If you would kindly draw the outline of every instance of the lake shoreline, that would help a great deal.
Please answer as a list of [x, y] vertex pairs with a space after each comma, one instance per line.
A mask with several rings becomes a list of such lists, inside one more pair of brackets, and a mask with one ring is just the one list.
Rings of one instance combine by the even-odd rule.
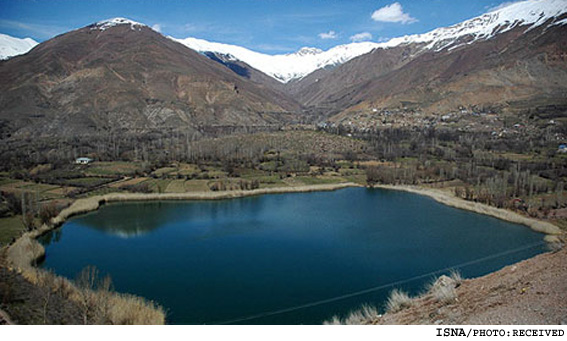
[[[37, 238], [59, 227], [69, 219], [74, 216], [98, 210], [100, 206], [107, 203], [120, 202], [170, 200], [222, 200], [271, 194], [298, 193], [303, 193], [321, 191], [332, 191], [352, 187], [367, 187], [360, 184], [350, 182], [348, 183], [302, 186], [294, 187], [281, 187], [269, 188], [245, 191], [209, 192], [151, 194], [125, 193], [114, 193], [75, 200], [73, 204], [60, 212], [58, 216], [52, 219], [52, 224], [42, 226], [34, 231], [26, 232], [7, 248], [7, 259], [11, 267], [18, 269], [21, 273], [44, 272], [36, 266], [45, 256], [45, 249], [39, 242]], [[418, 186], [386, 185], [376, 185], [368, 188], [404, 191], [429, 197], [442, 204], [456, 208], [494, 217], [499, 219], [526, 226], [537, 232], [546, 234], [544, 240], [551, 243], [560, 241], [559, 236], [562, 232], [559, 228], [550, 223], [523, 216], [514, 212], [464, 200], [441, 190]]]
[[265, 188], [250, 190], [242, 190], [215, 192], [197, 192], [175, 193], [153, 193], [149, 194], [143, 193], [114, 193], [77, 200], [70, 206], [59, 213], [59, 215], [52, 220], [53, 225], [58, 226], [62, 224], [69, 218], [76, 215], [96, 210], [102, 204], [117, 202], [144, 201], [173, 200], [222, 200], [247, 197], [269, 194], [302, 193], [324, 191], [331, 191], [351, 187], [362, 187], [361, 185], [351, 182], [331, 184], [310, 185], [291, 187], [281, 187]]
[[50, 232], [63, 224], [70, 218], [74, 216], [98, 210], [100, 206], [108, 203], [119, 202], [172, 200], [184, 201], [195, 200], [222, 200], [249, 197], [270, 194], [303, 193], [325, 191], [332, 191], [352, 187], [365, 187], [361, 185], [351, 182], [345, 183], [312, 185], [292, 187], [281, 187], [267, 188], [243, 191], [244, 190], [216, 192], [159, 193], [113, 193], [78, 199], [68, 207], [64, 209], [52, 220], [50, 225], [44, 224], [35, 230], [25, 233], [7, 248], [7, 258], [13, 267], [23, 269], [33, 269], [45, 256], [45, 249], [36, 239], [45, 234]]
[[[86, 198], [78, 199], [70, 206], [63, 210], [53, 219], [51, 225], [44, 225], [33, 231], [24, 233], [21, 237], [8, 247], [8, 259], [14, 267], [25, 268], [33, 267], [46, 256], [43, 246], [35, 239], [57, 228], [74, 216], [98, 210], [100, 206], [108, 203], [121, 202], [171, 200], [224, 200], [270, 194], [301, 193], [324, 191], [332, 191], [352, 187], [366, 187], [357, 183], [347, 182], [347, 183], [312, 185], [292, 187], [279, 187], [258, 189], [245, 191], [241, 190], [234, 191], [212, 192], [162, 193], [113, 193]], [[427, 196], [442, 204], [456, 208], [494, 217], [506, 221], [526, 226], [535, 231], [546, 235], [544, 240], [550, 243], [560, 242], [558, 237], [562, 232], [556, 225], [536, 219], [527, 217], [505, 209], [501, 209], [484, 204], [465, 200], [445, 192], [436, 189], [420, 186], [398, 185], [375, 185], [370, 188], [402, 191]]]
[[374, 185], [373, 188], [403, 191], [430, 197], [440, 203], [452, 207], [490, 216], [506, 221], [526, 226], [535, 231], [546, 235], [545, 240], [548, 242], [559, 242], [558, 235], [562, 234], [561, 229], [551, 223], [524, 216], [509, 210], [498, 208], [484, 204], [463, 199], [437, 189], [429, 188], [421, 186], [397, 185]]

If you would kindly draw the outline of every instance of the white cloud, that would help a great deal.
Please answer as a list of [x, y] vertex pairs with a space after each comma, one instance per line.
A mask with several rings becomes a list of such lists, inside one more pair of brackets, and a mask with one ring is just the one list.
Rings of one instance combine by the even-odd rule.
[[372, 39], [372, 34], [368, 32], [363, 32], [354, 35], [350, 37], [350, 39], [352, 42], [356, 42], [367, 41]]
[[152, 27], [152, 29], [158, 32], [161, 32], [161, 25], [159, 24], [154, 24]]
[[49, 22], [41, 23], [24, 22], [2, 19], [0, 19], [0, 30], [4, 31], [6, 27], [7, 28], [18, 30], [23, 33], [16, 33], [19, 35], [31, 35], [33, 38], [46, 39], [52, 38], [53, 36], [67, 32], [75, 28], [69, 27], [61, 26], [57, 23], [53, 23]]
[[375, 11], [371, 16], [374, 21], [398, 23], [407, 24], [413, 23], [419, 21], [412, 17], [407, 13], [404, 13], [401, 4], [397, 2], [394, 3], [383, 7]]
[[318, 36], [322, 39], [334, 39], [338, 38], [338, 34], [335, 31], [331, 30], [331, 31], [324, 33], [320, 33]]

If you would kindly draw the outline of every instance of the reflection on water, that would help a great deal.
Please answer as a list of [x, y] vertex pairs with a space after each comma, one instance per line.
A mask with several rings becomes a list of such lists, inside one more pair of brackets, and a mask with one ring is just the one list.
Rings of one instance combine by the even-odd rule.
[[56, 243], [60, 241], [61, 239], [62, 234], [62, 230], [59, 228], [60, 229], [56, 229], [51, 232], [41, 236], [37, 239], [43, 244], [48, 245], [52, 243]]
[[197, 202], [193, 205], [184, 205], [183, 209], [179, 209], [180, 203], [175, 201], [163, 201], [113, 204], [107, 211], [105, 208], [105, 216], [102, 220], [97, 212], [92, 212], [81, 217], [76, 223], [81, 226], [94, 229], [112, 235], [124, 238], [130, 238], [144, 235], [168, 225], [190, 221], [194, 224], [209, 227], [216, 233], [225, 233], [231, 230], [228, 228], [238, 223], [245, 223], [244, 219], [235, 220], [226, 218], [238, 216], [242, 212], [246, 212], [246, 220], [254, 220], [262, 209], [262, 201], [254, 197], [237, 200], [217, 201], [219, 200]]
[[[56, 231], [43, 237], [47, 255], [44, 266], [72, 279], [85, 265], [92, 265], [111, 275], [118, 291], [137, 294], [159, 302], [168, 310], [168, 323], [206, 324], [231, 320], [327, 299], [379, 286], [384, 289], [296, 311], [245, 321], [252, 324], [310, 324], [319, 323], [335, 314], [345, 314], [365, 303], [381, 306], [392, 288], [386, 285], [441, 269], [467, 264], [459, 269], [465, 277], [478, 276], [544, 251], [544, 246], [527, 249], [492, 258], [496, 254], [541, 242], [542, 236], [522, 226], [441, 205], [429, 198], [403, 192], [350, 188], [332, 192], [282, 194], [217, 201], [181, 202], [176, 201], [121, 203], [102, 206], [99, 211], [71, 219]], [[402, 289], [417, 294], [431, 278], [423, 278], [402, 284]]]

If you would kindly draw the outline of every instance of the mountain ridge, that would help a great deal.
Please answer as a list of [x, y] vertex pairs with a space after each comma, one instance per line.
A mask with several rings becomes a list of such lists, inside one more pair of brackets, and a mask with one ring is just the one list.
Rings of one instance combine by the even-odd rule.
[[[470, 45], [476, 41], [490, 39], [498, 34], [506, 32], [519, 26], [529, 26], [527, 30], [540, 26], [552, 18], [556, 18], [567, 12], [567, 0], [527, 0], [490, 11], [481, 15], [447, 27], [440, 27], [425, 33], [392, 38], [388, 41], [379, 43], [369, 41], [338, 45], [325, 51], [314, 47], [303, 47], [296, 52], [277, 55], [269, 55], [254, 51], [241, 46], [209, 41], [193, 37], [181, 38], [167, 37], [188, 47], [200, 53], [216, 53], [228, 56], [247, 64], [284, 84], [302, 79], [316, 70], [335, 67], [377, 49], [386, 49], [413, 44], [424, 44], [416, 53], [420, 53], [428, 50], [441, 51], [445, 49], [453, 49], [464, 44]], [[118, 17], [97, 22], [91, 26], [101, 30], [118, 25], [128, 24], [133, 29], [137, 27], [150, 27], [144, 24], [124, 18]], [[567, 25], [567, 20], [555, 20], [551, 25]], [[0, 41], [0, 49], [9, 47]], [[21, 54], [28, 51], [21, 49]]]
[[0, 62], [0, 130], [20, 134], [69, 135], [111, 130], [147, 131], [154, 129], [184, 129], [198, 134], [201, 126], [220, 125], [244, 125], [248, 126], [278, 124], [299, 107], [293, 100], [263, 85], [241, 77], [222, 65], [165, 37], [146, 26], [115, 24], [100, 22], [58, 36], [39, 45], [27, 54]]
[[[408, 35], [391, 39], [386, 42], [377, 43], [371, 42], [363, 42], [339, 45], [325, 51], [310, 47], [304, 47], [294, 53], [278, 55], [267, 55], [234, 45], [211, 42], [201, 39], [190, 37], [182, 39], [170, 38], [183, 44], [199, 52], [215, 52], [232, 56], [284, 83], [301, 79], [317, 70], [340, 65], [376, 49], [386, 49], [413, 44], [424, 44], [416, 53], [420, 53], [428, 50], [441, 51], [445, 49], [453, 49], [464, 44], [470, 45], [476, 41], [487, 40], [520, 26], [528, 26], [529, 30], [544, 24], [551, 19], [556, 18], [567, 12], [567, 0], [528, 0], [521, 2], [517, 2], [505, 7], [491, 11], [448, 27], [441, 27], [422, 34]], [[551, 21], [550, 25], [567, 25], [567, 20]]]
[[[362, 43], [342, 45], [326, 51], [313, 48], [302, 48], [296, 53], [274, 56], [315, 71], [303, 74], [300, 69], [291, 68], [277, 77], [271, 76], [233, 52], [261, 55], [241, 47], [213, 43], [188, 37], [195, 48], [188, 48], [186, 43], [164, 35], [143, 24], [123, 18], [104, 20], [64, 34], [40, 44], [26, 54], [0, 63], [0, 131], [18, 131], [33, 134], [38, 130], [71, 132], [92, 129], [187, 129], [197, 131], [204, 126], [247, 126], [280, 125], [289, 122], [318, 122], [331, 118], [337, 122], [390, 109], [415, 110], [429, 114], [448, 112], [461, 107], [499, 108], [505, 110], [533, 105], [564, 105], [567, 84], [567, 0], [528, 0], [505, 7], [447, 28], [440, 28], [421, 35], [408, 36], [382, 43]], [[371, 50], [360, 55], [358, 48]], [[272, 63], [277, 69], [287, 64]], [[72, 127], [66, 125], [65, 120], [70, 120]], [[216, 51], [205, 51], [213, 46]], [[299, 63], [308, 60], [313, 63]]]
[[319, 72], [318, 77], [308, 76], [296, 85], [293, 94], [313, 111], [334, 110], [328, 116], [336, 115], [333, 121], [351, 121], [359, 115], [372, 115], [373, 111], [378, 111], [395, 109], [433, 114], [448, 113], [463, 107], [473, 110], [492, 110], [512, 112], [543, 106], [566, 105], [565, 95], [567, 87], [567, 25], [547, 27], [541, 26], [526, 32], [520, 26], [490, 39], [479, 41], [472, 45], [464, 45], [452, 50], [430, 51], [412, 55], [420, 47], [415, 44], [382, 50], [377, 50], [338, 67], [330, 72]]

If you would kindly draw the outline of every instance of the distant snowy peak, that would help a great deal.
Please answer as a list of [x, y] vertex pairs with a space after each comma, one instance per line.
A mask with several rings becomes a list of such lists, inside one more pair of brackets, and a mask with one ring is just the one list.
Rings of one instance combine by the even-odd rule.
[[133, 21], [129, 19], [117, 17], [118, 18], [114, 18], [105, 20], [98, 22], [93, 25], [92, 29], [97, 29], [103, 31], [109, 28], [114, 27], [120, 25], [130, 25], [131, 29], [134, 30], [139, 29], [147, 25]]
[[194, 38], [178, 39], [170, 38], [183, 44], [190, 48], [202, 53], [207, 52], [221, 53], [238, 59], [284, 83], [302, 78], [316, 70], [322, 68], [336, 66], [378, 48], [384, 49], [416, 43], [422, 45], [421, 51], [433, 50], [438, 51], [455, 48], [464, 44], [470, 44], [478, 40], [485, 40], [520, 26], [527, 26], [527, 30], [537, 27], [551, 20], [551, 25], [562, 25], [567, 24], [567, 19], [560, 19], [567, 11], [567, 0], [529, 0], [510, 4], [505, 7], [494, 10], [482, 15], [449, 27], [439, 28], [424, 34], [409, 35], [397, 38], [381, 43], [364, 42], [341, 45], [325, 51], [315, 48], [305, 47], [294, 53], [282, 55], [268, 55], [252, 51], [242, 47], [226, 44], [209, 42], [205, 40]]
[[304, 47], [292, 54], [300, 56], [309, 55], [316, 55], [324, 52], [323, 51], [323, 50], [317, 48], [311, 47]]
[[4, 34], [0, 34], [0, 60], [8, 59], [8, 58], [26, 53], [38, 44], [36, 41], [30, 38], [26, 38], [22, 39], [9, 36]]
[[463, 37], [472, 38], [467, 40], [467, 45], [479, 40], [485, 40], [520, 26], [528, 26], [527, 30], [532, 29], [545, 23], [552, 19], [552, 25], [567, 23], [565, 20], [557, 21], [559, 17], [567, 12], [567, 0], [529, 0], [511, 4], [449, 27], [439, 28], [424, 34], [410, 35], [392, 39], [387, 42], [379, 44], [381, 48], [385, 48], [414, 43], [426, 43], [425, 49], [432, 49], [438, 51], [448, 48], [456, 47], [456, 43]]
[[257, 52], [238, 46], [207, 41], [202, 39], [192, 38], [179, 39], [168, 37], [200, 53], [213, 52], [231, 56], [284, 83], [288, 82], [293, 79], [299, 79], [316, 70], [321, 68], [338, 65], [358, 56], [369, 52], [379, 44], [366, 42], [362, 43], [354, 43], [346, 45], [341, 45], [326, 51], [310, 47], [305, 47], [294, 53], [277, 55], [269, 55]]

